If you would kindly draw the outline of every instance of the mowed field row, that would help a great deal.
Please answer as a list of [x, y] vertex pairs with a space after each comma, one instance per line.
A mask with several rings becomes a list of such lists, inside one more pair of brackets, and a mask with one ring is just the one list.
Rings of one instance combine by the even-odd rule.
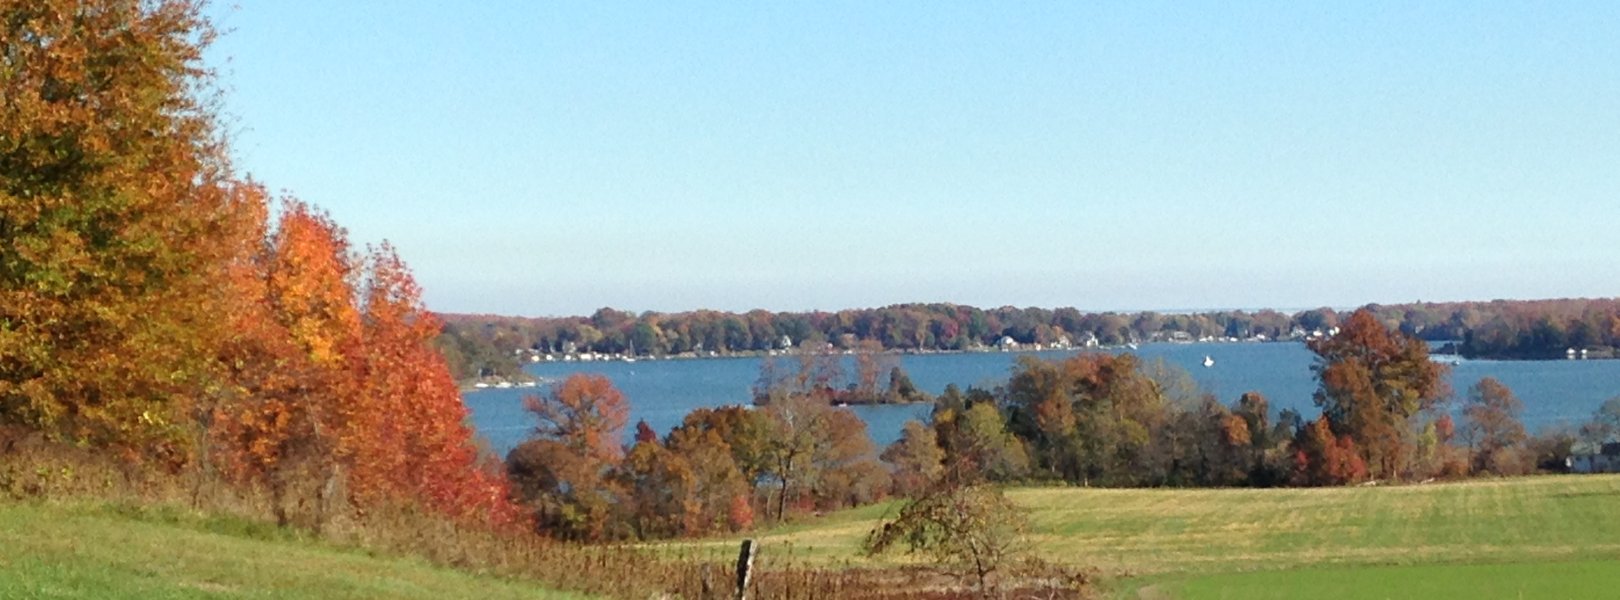
[[[1262, 588], [1280, 581], [1336, 581], [1335, 577], [1417, 577], [1477, 579], [1471, 568], [1484, 566], [1487, 573], [1518, 572], [1508, 564], [1564, 563], [1559, 568], [1518, 570], [1553, 577], [1562, 569], [1588, 579], [1602, 573], [1620, 587], [1620, 476], [1595, 476], [1544, 476], [1421, 485], [1310, 489], [1155, 489], [1013, 488], [1006, 494], [1030, 513], [1030, 551], [1047, 560], [1100, 569], [1106, 579], [1129, 589], [1160, 582], [1176, 582], [1179, 597], [1228, 597], [1199, 592], [1256, 584]], [[831, 515], [757, 536], [778, 560], [862, 565], [858, 549], [863, 536], [898, 505], [891, 503]], [[723, 552], [735, 540], [715, 540], [685, 552]], [[904, 556], [878, 560], [904, 562]]]
[[1015, 490], [1011, 495], [1018, 504], [1031, 508], [1033, 550], [1048, 559], [1141, 573], [1178, 572], [1221, 572], [1344, 564], [1384, 564], [1514, 562], [1620, 556], [1620, 477], [1540, 477], [1415, 486], [1254, 490]]

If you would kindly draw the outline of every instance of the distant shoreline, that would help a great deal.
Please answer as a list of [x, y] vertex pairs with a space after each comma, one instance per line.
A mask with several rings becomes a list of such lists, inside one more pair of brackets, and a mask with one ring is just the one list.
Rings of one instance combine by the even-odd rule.
[[[805, 355], [799, 352], [769, 351], [744, 351], [740, 352], [717, 353], [706, 356], [689, 353], [665, 356], [646, 355], [634, 357], [633, 361], [621, 355], [598, 355], [585, 361], [576, 357], [570, 360], [559, 359], [524, 362], [522, 365], [572, 363], [584, 364], [683, 361], [709, 361], [769, 358], [797, 359]], [[873, 354], [903, 356], [960, 355], [971, 354], [1027, 354], [1131, 351], [1136, 349], [1126, 345], [1052, 348], [1048, 347], [994, 348], [951, 350], [886, 349]], [[495, 377], [460, 382], [459, 387], [463, 394], [503, 389], [543, 389], [549, 382], [525, 373], [522, 380], [511, 380]], [[1586, 360], [1613, 360], [1619, 358], [1614, 352], [1598, 354], [1589, 353], [1585, 358], [1545, 358], [1502, 356], [1459, 357], [1453, 360], [1454, 354], [1430, 353], [1430, 359], [1449, 365], [1457, 362], [1493, 361], [1512, 362], [1554, 362]], [[1305, 343], [1303, 339], [1285, 339], [1281, 340], [1236, 340], [1173, 342], [1163, 341], [1137, 345], [1137, 347], [1166, 345], [1185, 346], [1208, 345]], [[852, 351], [837, 351], [832, 354], [843, 356], [855, 356], [863, 353]]]

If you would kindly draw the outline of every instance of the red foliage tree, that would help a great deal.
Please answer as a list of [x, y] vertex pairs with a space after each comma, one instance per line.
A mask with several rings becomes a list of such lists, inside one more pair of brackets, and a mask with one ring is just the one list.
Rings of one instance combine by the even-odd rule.
[[637, 443], [657, 442], [659, 438], [656, 432], [643, 420], [636, 422], [634, 441]]
[[747, 529], [753, 526], [755, 518], [753, 506], [746, 495], [738, 494], [731, 498], [727, 514], [728, 524], [734, 532]]
[[472, 432], [465, 424], [468, 413], [442, 355], [432, 345], [441, 325], [420, 303], [420, 289], [391, 246], [385, 243], [369, 254], [362, 328], [366, 381], [347, 437], [354, 459], [352, 483], [357, 497], [423, 502], [443, 514], [502, 523], [514, 520], [517, 510], [508, 502], [505, 480], [480, 469]]
[[1410, 420], [1420, 412], [1430, 408], [1449, 394], [1445, 380], [1446, 366], [1429, 360], [1426, 343], [1387, 328], [1370, 310], [1361, 309], [1345, 320], [1337, 334], [1309, 342], [1309, 348], [1320, 357], [1314, 368], [1321, 384], [1314, 398], [1335, 431], [1353, 439], [1374, 477], [1399, 478], [1410, 462], [1415, 436]]
[[1352, 438], [1348, 436], [1335, 436], [1327, 419], [1322, 416], [1301, 429], [1295, 443], [1295, 463], [1294, 480], [1297, 485], [1318, 486], [1344, 485], [1364, 481], [1368, 476], [1368, 469]]

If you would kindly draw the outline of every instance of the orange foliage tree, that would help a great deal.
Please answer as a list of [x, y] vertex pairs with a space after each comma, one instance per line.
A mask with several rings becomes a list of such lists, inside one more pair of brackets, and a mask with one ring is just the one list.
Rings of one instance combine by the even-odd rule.
[[686, 533], [698, 533], [705, 529], [703, 504], [699, 497], [697, 474], [685, 456], [670, 451], [655, 438], [639, 441], [631, 448], [617, 474], [623, 490], [629, 524], [635, 536], [643, 539], [674, 536]]
[[444, 514], [498, 523], [516, 520], [516, 508], [509, 501], [504, 476], [480, 467], [472, 431], [465, 425], [468, 413], [442, 354], [433, 345], [441, 323], [421, 305], [419, 286], [390, 244], [385, 243], [369, 253], [361, 332], [364, 343], [364, 388], [346, 440], [354, 461], [352, 482], [358, 500], [417, 500]]
[[670, 433], [669, 451], [685, 460], [692, 470], [693, 476], [692, 500], [696, 506], [696, 518], [688, 522], [685, 533], [689, 535], [700, 535], [721, 529], [737, 530], [750, 526], [754, 519], [746, 477], [735, 459], [733, 445], [714, 431], [685, 431], [678, 429]]
[[240, 478], [267, 485], [281, 522], [290, 519], [285, 509], [289, 494], [313, 494], [319, 510], [330, 510], [332, 501], [345, 500], [362, 509], [381, 504], [419, 503], [444, 515], [502, 523], [516, 519], [502, 475], [480, 468], [471, 432], [464, 423], [467, 413], [444, 360], [432, 344], [440, 325], [420, 304], [420, 290], [404, 264], [388, 244], [373, 250], [362, 264], [352, 256], [342, 230], [308, 205], [289, 199], [274, 235], [254, 269], [242, 269], [233, 284], [249, 301], [233, 316], [238, 334], [223, 357], [235, 384], [230, 402], [221, 403], [212, 421], [221, 449]]
[[724, 524], [733, 530], [749, 527], [755, 520], [755, 509], [752, 499], [770, 467], [775, 427], [764, 411], [748, 410], [738, 406], [711, 409], [703, 408], [692, 411], [668, 436], [668, 445], [671, 450], [686, 457], [698, 475], [700, 501], [704, 503], [705, 523], [719, 524], [724, 514]]
[[235, 207], [229, 184], [230, 170], [209, 104], [196, 96], [212, 81], [200, 58], [212, 34], [194, 1], [5, 2], [0, 32], [0, 184], [0, 388], [0, 423], [24, 427], [54, 438], [120, 449], [129, 457], [155, 454], [177, 465], [185, 459], [191, 413], [211, 383], [213, 346], [220, 332], [209, 318], [224, 300], [214, 286], [226, 264]]
[[[305, 203], [286, 200], [279, 225], [252, 269], [234, 280], [246, 304], [235, 316], [239, 334], [224, 358], [234, 377], [236, 396], [218, 407], [214, 421], [217, 436], [225, 442], [220, 450], [240, 478], [267, 486], [279, 522], [287, 523], [289, 495], [315, 495], [317, 526], [331, 508], [353, 445], [343, 443], [346, 433], [354, 429], [363, 403], [356, 381], [363, 368], [360, 322], [352, 287], [356, 271], [343, 230]], [[295, 491], [295, 485], [314, 487]]]
[[566, 379], [544, 396], [530, 396], [525, 399], [525, 407], [538, 418], [536, 435], [543, 439], [553, 439], [564, 443], [571, 449], [592, 460], [603, 463], [616, 462], [623, 454], [621, 438], [628, 420], [628, 405], [622, 393], [616, 389], [608, 378], [599, 375], [577, 374]]
[[267, 487], [283, 523], [296, 494], [313, 494], [320, 518], [344, 500], [359, 506], [381, 502], [422, 503], [440, 512], [500, 521], [513, 519], [500, 473], [480, 470], [458, 393], [432, 343], [439, 325], [421, 306], [418, 288], [392, 249], [384, 245], [362, 263], [351, 251], [342, 228], [305, 203], [287, 199], [272, 232], [268, 196], [257, 183], [236, 179], [216, 123], [210, 73], [201, 59], [214, 34], [196, 0], [0, 1], [0, 241], [0, 424], [136, 459], [155, 456], [174, 470], [194, 461], [200, 475], [223, 470], [233, 481]]

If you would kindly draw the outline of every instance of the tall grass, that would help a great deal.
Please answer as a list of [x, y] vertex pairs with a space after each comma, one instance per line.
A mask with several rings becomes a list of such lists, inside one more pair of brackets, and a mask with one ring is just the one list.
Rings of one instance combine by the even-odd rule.
[[[554, 541], [527, 529], [498, 529], [474, 523], [458, 522], [410, 505], [373, 506], [362, 512], [349, 507], [318, 507], [309, 495], [293, 500], [294, 526], [278, 527], [270, 496], [265, 490], [230, 483], [204, 466], [169, 472], [123, 461], [89, 449], [46, 441], [33, 434], [0, 433], [0, 499], [68, 504], [97, 504], [133, 519], [199, 523], [215, 533], [261, 539], [315, 539], [325, 543], [388, 556], [415, 557], [477, 575], [533, 581], [547, 588], [611, 598], [704, 600], [734, 597], [736, 547], [697, 546], [672, 554], [630, 545], [584, 545]], [[986, 597], [958, 584], [953, 577], [922, 565], [874, 568], [805, 560], [790, 546], [766, 546], [761, 550], [750, 589], [750, 598], [792, 600], [835, 599], [939, 600]], [[1034, 564], [1010, 571], [1006, 584], [993, 598], [1081, 598], [1086, 578]], [[326, 511], [315, 528], [316, 511]], [[313, 483], [293, 487], [314, 489]]]

